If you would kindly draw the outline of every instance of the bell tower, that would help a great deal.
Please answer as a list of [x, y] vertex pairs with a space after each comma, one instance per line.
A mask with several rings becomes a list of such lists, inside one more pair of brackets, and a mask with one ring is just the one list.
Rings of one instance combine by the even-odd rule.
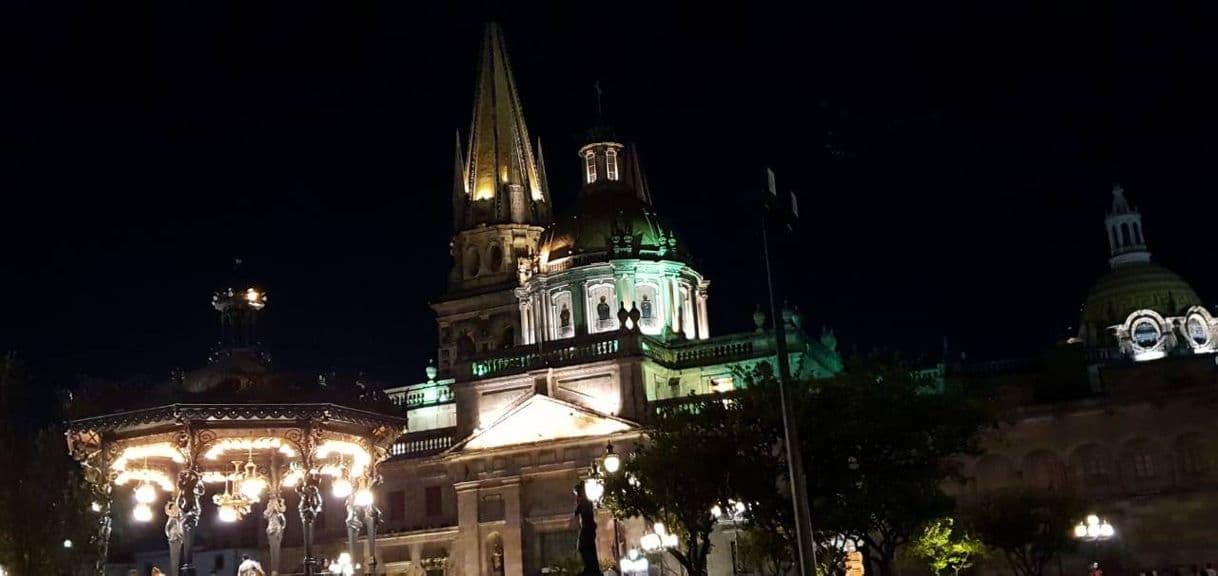
[[519, 312], [513, 289], [531, 274], [542, 234], [551, 220], [550, 196], [539, 141], [535, 149], [529, 134], [500, 26], [493, 22], [486, 25], [478, 64], [472, 118], [465, 148], [458, 133], [454, 163], [453, 212], [454, 234], [450, 247], [453, 262], [446, 294], [433, 305], [439, 324], [439, 368], [447, 372], [457, 360], [516, 345], [520, 340]]
[[550, 196], [539, 154], [535, 155], [512, 73], [502, 32], [495, 22], [486, 26], [481, 53], [468, 144], [463, 151], [458, 137], [453, 196], [455, 235], [452, 244], [453, 268], [450, 274], [449, 294], [509, 287], [517, 283], [519, 269], [533, 257], [542, 229], [551, 219]]

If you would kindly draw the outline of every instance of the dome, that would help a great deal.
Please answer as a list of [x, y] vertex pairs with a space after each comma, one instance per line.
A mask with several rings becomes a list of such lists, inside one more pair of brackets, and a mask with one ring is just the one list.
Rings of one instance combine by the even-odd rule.
[[1192, 306], [1201, 306], [1201, 301], [1191, 286], [1181, 277], [1161, 266], [1147, 262], [1143, 263], [1116, 267], [1100, 278], [1090, 291], [1082, 310], [1081, 321], [1083, 327], [1093, 327], [1097, 333], [1108, 327], [1125, 321], [1129, 314], [1142, 309], [1154, 310], [1164, 316], [1175, 316]]
[[541, 245], [542, 266], [570, 257], [570, 265], [578, 265], [617, 258], [633, 258], [682, 259], [683, 249], [670, 227], [657, 215], [652, 207], [628, 191], [601, 190], [584, 194], [575, 212], [561, 216], [543, 233]]

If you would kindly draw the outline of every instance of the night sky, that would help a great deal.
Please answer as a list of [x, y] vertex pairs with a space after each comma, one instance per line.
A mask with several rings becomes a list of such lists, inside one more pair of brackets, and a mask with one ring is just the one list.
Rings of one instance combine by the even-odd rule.
[[746, 217], [763, 165], [774, 164], [782, 186], [799, 190], [804, 218], [784, 261], [786, 289], [812, 325], [831, 324], [843, 349], [885, 347], [913, 354], [938, 352], [944, 337], [976, 358], [1031, 355], [1066, 334], [1092, 281], [1106, 268], [1107, 247], [1101, 221], [1117, 178], [1142, 210], [1155, 259], [1189, 279], [1207, 303], [1218, 304], [1218, 271], [1213, 264], [1218, 98], [1212, 25], [1217, 15], [1136, 2], [744, 2], [729, 10], [708, 3], [544, 2], [495, 6], [413, 1], [204, 1], [4, 2], [0, 18], [0, 214], [0, 289], [6, 305], [0, 320], [0, 349], [16, 349], [35, 364], [108, 377], [199, 366], [216, 334], [209, 293], [224, 283], [237, 256], [271, 293], [263, 336], [281, 367], [365, 371], [386, 382], [413, 383], [434, 351], [436, 330], [428, 303], [443, 293], [448, 269], [454, 132], [468, 130], [482, 21], [493, 14], [503, 23], [530, 131], [542, 139], [554, 200], [560, 209], [571, 204], [578, 188], [578, 142], [593, 119], [595, 81], [601, 82], [607, 116], [622, 137], [638, 143], [658, 210], [675, 220], [711, 283], [710, 312], [714, 333], [747, 329], [764, 287], [756, 222]]

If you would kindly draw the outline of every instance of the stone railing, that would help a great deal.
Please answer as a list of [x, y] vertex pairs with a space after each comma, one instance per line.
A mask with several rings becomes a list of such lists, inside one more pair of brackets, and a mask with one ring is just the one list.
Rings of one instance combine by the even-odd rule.
[[589, 337], [545, 342], [541, 345], [520, 346], [468, 362], [471, 378], [485, 378], [523, 372], [536, 369], [590, 362], [612, 358], [637, 352], [638, 334], [616, 331], [594, 335]]
[[656, 400], [649, 402], [652, 414], [659, 416], [681, 413], [699, 413], [705, 405], [712, 402], [733, 402], [734, 392], [727, 393], [716, 393], [692, 395], [683, 397]]
[[409, 434], [401, 438], [390, 446], [389, 456], [393, 458], [409, 458], [425, 456], [438, 453], [452, 446], [454, 442], [454, 433], [450, 430], [441, 433], [424, 435]]

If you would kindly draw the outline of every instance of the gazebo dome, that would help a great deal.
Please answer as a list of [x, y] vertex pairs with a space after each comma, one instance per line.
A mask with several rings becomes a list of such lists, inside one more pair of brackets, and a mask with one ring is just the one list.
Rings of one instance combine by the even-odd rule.
[[1193, 306], [1201, 306], [1202, 302], [1194, 290], [1184, 279], [1162, 266], [1148, 262], [1127, 265], [1112, 269], [1098, 280], [1086, 298], [1082, 311], [1081, 322], [1083, 326], [1094, 326], [1098, 333], [1105, 328], [1125, 321], [1128, 315], [1138, 310], [1150, 309], [1164, 316], [1176, 316]]

